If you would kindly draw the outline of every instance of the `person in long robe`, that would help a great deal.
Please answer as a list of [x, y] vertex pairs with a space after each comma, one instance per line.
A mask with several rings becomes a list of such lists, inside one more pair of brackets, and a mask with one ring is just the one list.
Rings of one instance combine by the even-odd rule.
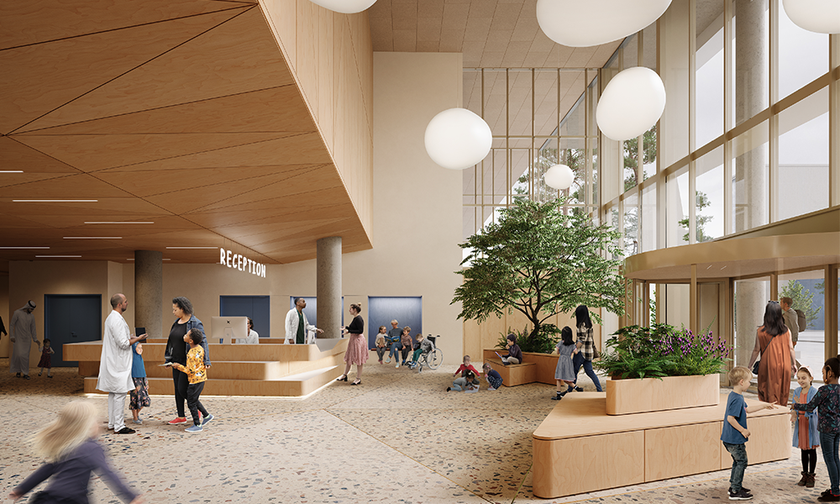
[[110, 300], [113, 310], [106, 319], [102, 347], [98, 380], [95, 388], [108, 394], [108, 428], [119, 434], [130, 434], [136, 431], [125, 426], [124, 419], [124, 413], [126, 394], [135, 388], [131, 373], [133, 360], [131, 345], [145, 338], [145, 334], [135, 337], [131, 336], [130, 329], [122, 314], [127, 310], [128, 302], [124, 294], [115, 294]]
[[791, 379], [796, 373], [796, 363], [789, 328], [784, 324], [783, 314], [780, 304], [775, 301], [769, 301], [766, 307], [764, 318], [764, 324], [757, 329], [755, 345], [749, 364], [748, 369], [752, 369], [760, 354], [757, 384], [759, 401], [787, 406], [790, 400], [789, 396]]
[[21, 377], [26, 379], [30, 378], [29, 374], [30, 356], [32, 342], [36, 343], [40, 352], [41, 348], [41, 344], [37, 337], [35, 319], [32, 313], [36, 306], [34, 302], [29, 300], [25, 305], [14, 312], [10, 322], [10, 340], [13, 344], [13, 352], [10, 364], [10, 372], [15, 373], [17, 377]]

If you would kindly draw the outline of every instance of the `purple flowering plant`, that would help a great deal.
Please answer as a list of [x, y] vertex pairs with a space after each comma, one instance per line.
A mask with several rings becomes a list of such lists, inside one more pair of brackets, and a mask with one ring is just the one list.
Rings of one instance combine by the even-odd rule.
[[719, 373], [730, 356], [731, 348], [709, 330], [696, 334], [684, 328], [678, 329], [666, 324], [654, 324], [649, 328], [635, 325], [622, 328], [615, 333], [618, 337], [610, 340], [606, 343], [607, 349], [599, 362], [593, 363], [596, 367], [614, 378], [636, 378], [674, 376], [703, 375]]

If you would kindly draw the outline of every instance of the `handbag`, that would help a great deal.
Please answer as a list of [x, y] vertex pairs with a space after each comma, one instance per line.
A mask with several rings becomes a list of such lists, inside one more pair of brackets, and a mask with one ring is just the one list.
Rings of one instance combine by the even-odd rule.
[[752, 367], [752, 372], [754, 375], [758, 375], [759, 371], [760, 359], [754, 363], [753, 369]]
[[593, 346], [593, 359], [597, 359], [601, 357], [601, 355], [597, 348]]

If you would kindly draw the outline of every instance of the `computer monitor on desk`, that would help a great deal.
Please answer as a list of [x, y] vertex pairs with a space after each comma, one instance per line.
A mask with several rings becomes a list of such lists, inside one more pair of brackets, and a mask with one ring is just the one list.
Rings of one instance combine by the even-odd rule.
[[233, 343], [233, 339], [246, 338], [248, 333], [248, 318], [244, 316], [240, 317], [223, 317], [213, 316], [211, 319], [211, 341], [227, 344]]

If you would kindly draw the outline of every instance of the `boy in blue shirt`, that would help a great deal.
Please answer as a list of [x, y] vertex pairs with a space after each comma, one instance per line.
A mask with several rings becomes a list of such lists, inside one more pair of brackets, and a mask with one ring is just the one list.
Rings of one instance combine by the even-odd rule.
[[750, 491], [742, 486], [744, 472], [748, 462], [745, 445], [750, 435], [747, 425], [747, 414], [775, 407], [771, 404], [764, 404], [747, 407], [742, 393], [749, 388], [752, 374], [748, 368], [738, 365], [729, 372], [729, 380], [734, 389], [728, 396], [721, 437], [724, 446], [733, 458], [733, 462], [730, 480], [729, 500], [751, 500], [753, 496]]

